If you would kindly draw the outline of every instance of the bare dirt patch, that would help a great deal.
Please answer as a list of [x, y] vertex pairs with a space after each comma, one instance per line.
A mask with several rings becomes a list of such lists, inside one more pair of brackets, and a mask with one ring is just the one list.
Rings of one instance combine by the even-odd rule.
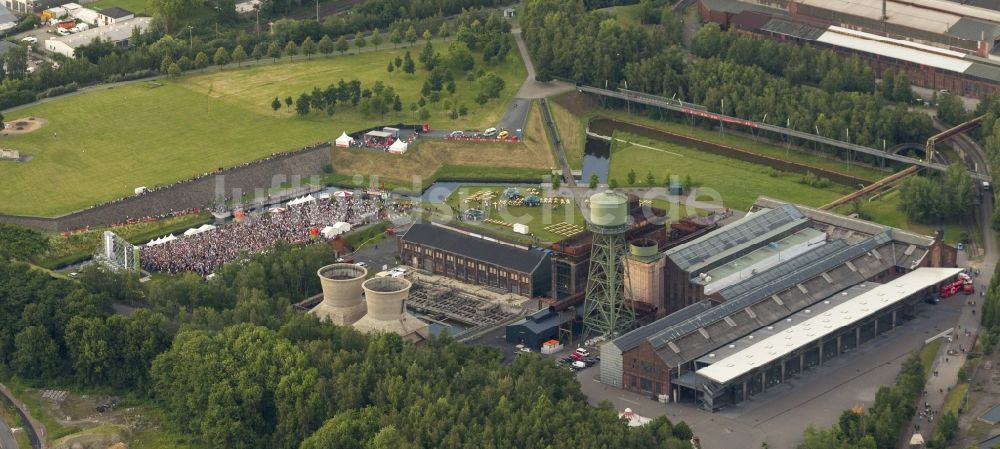
[[0, 135], [16, 135], [29, 133], [38, 129], [46, 125], [49, 122], [45, 119], [37, 117], [27, 117], [5, 122], [4, 127]]

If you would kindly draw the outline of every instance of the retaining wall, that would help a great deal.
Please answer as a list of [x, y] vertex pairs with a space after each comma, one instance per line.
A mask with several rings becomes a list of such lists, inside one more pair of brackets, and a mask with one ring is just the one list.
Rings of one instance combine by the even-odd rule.
[[603, 136], [612, 136], [613, 131], [617, 130], [691, 147], [748, 162], [769, 166], [779, 170], [802, 174], [811, 172], [818, 176], [827, 178], [836, 183], [853, 187], [859, 184], [868, 185], [872, 180], [831, 170], [746, 151], [733, 147], [632, 123], [620, 121], [604, 117], [596, 117], [589, 123], [588, 130]]
[[232, 196], [237, 188], [244, 194], [252, 193], [257, 189], [266, 189], [288, 183], [305, 182], [309, 176], [321, 174], [324, 168], [331, 160], [331, 145], [324, 144], [225, 170], [221, 173], [179, 183], [135, 196], [57, 217], [35, 217], [0, 214], [0, 222], [21, 225], [42, 231], [57, 232], [73, 230], [91, 226], [105, 226], [134, 218], [160, 215], [169, 211], [208, 206], [214, 203], [219, 195]]

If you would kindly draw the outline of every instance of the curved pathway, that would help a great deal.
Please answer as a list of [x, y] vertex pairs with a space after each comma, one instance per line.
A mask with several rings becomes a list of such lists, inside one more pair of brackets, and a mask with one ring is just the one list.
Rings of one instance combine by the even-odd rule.
[[[44, 426], [33, 418], [28, 411], [27, 407], [16, 399], [6, 386], [0, 383], [0, 405], [4, 406], [9, 405], [13, 405], [22, 419], [22, 421], [25, 425], [24, 431], [26, 432], [33, 449], [41, 449], [48, 448]], [[17, 448], [16, 442], [12, 447]]]
[[0, 449], [19, 449], [11, 429], [7, 423], [0, 417]]

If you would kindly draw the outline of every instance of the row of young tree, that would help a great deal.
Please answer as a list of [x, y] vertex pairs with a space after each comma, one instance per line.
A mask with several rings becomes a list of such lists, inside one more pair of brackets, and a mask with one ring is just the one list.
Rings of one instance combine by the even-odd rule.
[[[144, 33], [135, 32], [125, 48], [100, 40], [76, 48], [74, 60], [55, 55], [59, 68], [44, 63], [33, 73], [27, 73], [26, 50], [22, 47], [14, 48], [3, 60], [6, 70], [0, 70], [0, 110], [75, 90], [79, 87], [104, 82], [117, 82], [163, 74], [177, 75], [187, 70], [202, 68], [218, 61], [222, 64], [266, 57], [277, 58], [302, 54], [344, 52], [369, 45], [413, 43], [422, 37], [428, 40], [435, 35], [446, 37], [458, 30], [458, 34], [478, 43], [485, 55], [494, 54], [501, 59], [506, 56], [502, 48], [509, 48], [509, 34], [477, 32], [473, 25], [486, 31], [509, 29], [509, 25], [496, 13], [477, 8], [484, 2], [477, 0], [428, 0], [427, 4], [438, 4], [442, 7], [428, 16], [424, 7], [419, 7], [420, 15], [406, 15], [383, 25], [366, 25], [371, 21], [358, 19], [358, 14], [332, 16], [323, 22], [312, 20], [278, 20], [270, 31], [256, 32], [244, 24], [232, 23], [218, 28], [215, 22], [186, 27], [180, 25], [194, 23], [176, 19], [173, 27], [168, 27], [158, 9], [152, 28]], [[185, 0], [163, 0], [168, 9], [182, 15], [187, 11], [196, 17], [205, 17], [196, 8], [182, 9]], [[454, 11], [457, 17], [447, 18], [437, 11]], [[388, 27], [388, 33], [374, 32], [380, 26]], [[361, 20], [354, 25], [347, 25], [352, 20]], [[358, 6], [374, 2], [368, 0]]]
[[819, 87], [831, 94], [843, 91], [872, 93], [876, 90], [875, 73], [856, 56], [844, 58], [831, 51], [818, 49], [813, 47], [779, 43], [764, 39], [751, 39], [739, 34], [733, 29], [724, 32], [713, 22], [699, 29], [691, 43], [691, 51], [696, 55], [703, 58], [718, 57], [741, 65], [759, 67], [769, 74], [786, 78], [791, 85], [810, 84]]
[[929, 176], [912, 176], [903, 181], [899, 187], [900, 201], [899, 207], [907, 216], [910, 220], [921, 223], [934, 224], [945, 222], [959, 222], [972, 216], [975, 188], [967, 168], [964, 164], [957, 162], [950, 166], [946, 173]]
[[[334, 258], [327, 245], [300, 247], [280, 245], [271, 252], [225, 266], [211, 282], [192, 275], [160, 278], [142, 285], [136, 277], [88, 267], [75, 282], [55, 278], [17, 262], [0, 262], [0, 375], [15, 375], [32, 385], [73, 384], [153, 398], [166, 420], [165, 425], [191, 436], [207, 447], [248, 448], [394, 448], [625, 447], [690, 448], [691, 430], [683, 423], [674, 424], [662, 417], [641, 428], [631, 430], [610, 406], [590, 407], [571, 374], [538, 357], [527, 355], [508, 365], [502, 364], [503, 354], [498, 349], [460, 344], [440, 336], [421, 346], [406, 344], [396, 335], [363, 335], [348, 327], [335, 327], [293, 310], [290, 303], [319, 291], [314, 271]], [[147, 308], [127, 316], [112, 314], [111, 301], [127, 301]]]

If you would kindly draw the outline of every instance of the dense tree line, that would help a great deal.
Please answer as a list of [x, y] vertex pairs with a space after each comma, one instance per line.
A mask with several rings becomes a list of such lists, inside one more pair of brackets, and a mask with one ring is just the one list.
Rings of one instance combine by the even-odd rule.
[[23, 263], [0, 261], [0, 367], [31, 381], [62, 379], [86, 385], [98, 385], [127, 388], [144, 385], [152, 359], [169, 346], [169, 330], [162, 315], [144, 311], [128, 316], [112, 316], [111, 296], [92, 292], [76, 283], [52, 278], [46, 273], [33, 270]]
[[0, 259], [7, 260], [12, 258], [24, 261], [30, 260], [34, 256], [43, 253], [48, 249], [49, 243], [45, 236], [36, 231], [24, 227], [0, 223]]
[[536, 66], [536, 76], [539, 81], [547, 81], [556, 76], [571, 79], [586, 84], [603, 86], [606, 81], [613, 86], [618, 86], [623, 78], [623, 67], [630, 62], [636, 62], [654, 58], [679, 41], [671, 39], [671, 35], [656, 28], [627, 26], [620, 24], [608, 13], [601, 11], [588, 12], [580, 0], [563, 1], [557, 0], [531, 0], [522, 3], [520, 18], [523, 37]]
[[871, 93], [875, 91], [875, 76], [872, 70], [856, 56], [844, 58], [829, 50], [823, 50], [808, 46], [780, 43], [762, 39], [753, 39], [742, 36], [732, 29], [727, 32], [722, 32], [717, 24], [710, 23], [703, 26], [692, 39], [691, 49], [694, 54], [703, 58], [717, 57], [734, 62], [740, 65], [761, 67], [769, 74], [784, 77], [790, 84], [809, 84], [818, 86], [829, 93], [846, 91]]
[[[793, 129], [878, 148], [904, 142], [922, 142], [934, 132], [930, 118], [920, 112], [909, 112], [905, 105], [894, 105], [876, 90], [872, 71], [855, 59], [838, 59], [833, 53], [787, 44], [777, 44], [721, 32], [711, 24], [700, 30], [695, 40], [695, 52], [712, 58], [686, 58], [676, 42], [655, 27], [624, 27], [602, 11], [587, 12], [579, 1], [532, 0], [524, 3], [521, 21], [526, 42], [538, 66], [539, 77], [558, 76], [597, 86], [624, 87], [626, 82], [630, 89], [670, 97], [704, 105], [711, 111], [789, 127]], [[839, 73], [833, 81], [824, 79], [831, 73]], [[809, 83], [827, 86], [828, 90], [812, 87]], [[803, 59], [811, 66], [800, 66]], [[781, 135], [769, 137], [785, 140]], [[663, 116], [655, 110], [650, 114]]]
[[897, 442], [916, 411], [915, 401], [923, 389], [925, 382], [925, 370], [917, 353], [904, 360], [895, 385], [880, 387], [871, 408], [861, 413], [849, 410], [843, 412], [837, 425], [827, 429], [818, 429], [810, 426], [804, 433], [804, 440], [797, 449], [893, 449], [897, 447]]
[[903, 181], [900, 185], [900, 209], [905, 212], [910, 220], [922, 223], [935, 224], [943, 222], [960, 221], [971, 216], [973, 209], [973, 196], [975, 192], [971, 177], [966, 166], [962, 163], [953, 163], [944, 175], [924, 176], [912, 176]]
[[572, 376], [537, 357], [522, 357], [511, 365], [501, 366], [499, 351], [461, 345], [439, 337], [420, 347], [404, 344], [397, 335], [361, 336], [351, 329], [323, 325], [310, 315], [296, 315], [276, 330], [242, 323], [217, 332], [194, 330], [179, 333], [172, 348], [157, 359], [153, 367], [154, 391], [172, 420], [213, 447], [340, 448], [392, 448], [625, 447], [689, 447], [690, 430], [683, 424], [673, 425], [662, 417], [648, 427], [629, 431], [611, 407], [589, 408]]
[[[571, 374], [534, 355], [521, 357], [512, 365], [501, 365], [503, 356], [497, 349], [463, 345], [442, 336], [422, 346], [407, 345], [396, 335], [365, 336], [349, 328], [321, 323], [313, 316], [291, 311], [289, 295], [307, 295], [316, 291], [314, 269], [328, 261], [323, 244], [301, 249], [284, 245], [268, 254], [226, 266], [212, 282], [188, 276], [161, 278], [142, 286], [134, 276], [90, 269], [81, 274], [79, 283], [52, 278], [23, 264], [0, 261], [0, 373], [15, 374], [38, 386], [54, 380], [152, 396], [165, 412], [166, 423], [211, 447], [342, 448], [388, 448], [627, 447], [690, 448], [691, 430], [683, 423], [674, 424], [662, 417], [639, 429], [629, 429], [610, 406], [590, 408]], [[113, 315], [110, 301], [132, 299], [172, 309], [171, 318], [158, 311], [141, 310], [128, 316]], [[218, 302], [215, 294], [230, 298]]]

